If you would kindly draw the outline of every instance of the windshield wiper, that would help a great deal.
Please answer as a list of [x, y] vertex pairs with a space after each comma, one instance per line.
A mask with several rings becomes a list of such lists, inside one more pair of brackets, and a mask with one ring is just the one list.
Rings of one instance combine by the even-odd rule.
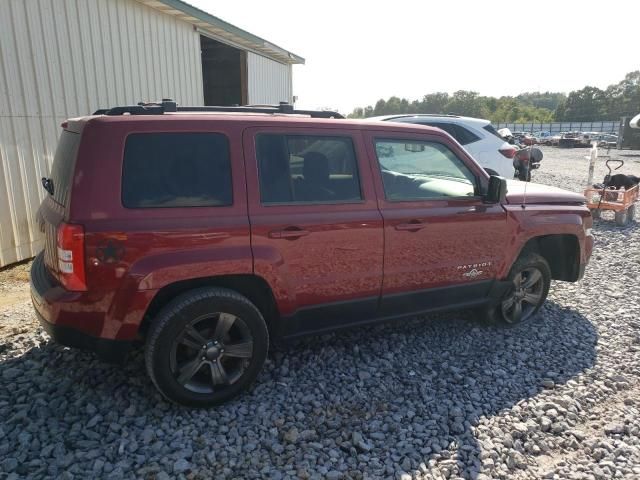
[[42, 177], [41, 181], [42, 185], [47, 192], [51, 195], [53, 196], [54, 194], [54, 185], [52, 179], [46, 177]]

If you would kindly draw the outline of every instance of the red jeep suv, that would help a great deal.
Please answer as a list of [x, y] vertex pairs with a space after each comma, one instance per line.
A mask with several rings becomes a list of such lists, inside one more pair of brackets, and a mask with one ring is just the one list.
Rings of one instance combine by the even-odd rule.
[[39, 210], [38, 221], [46, 239], [44, 251], [34, 261], [31, 274], [32, 303], [45, 330], [60, 344], [93, 350], [106, 359], [123, 359], [135, 340], [144, 340], [146, 366], [151, 380], [165, 397], [180, 404], [203, 406], [217, 404], [238, 395], [255, 380], [265, 360], [270, 341], [437, 310], [471, 307], [489, 321], [513, 324], [531, 318], [545, 301], [551, 280], [579, 281], [592, 251], [591, 217], [583, 196], [552, 187], [510, 181], [486, 173], [451, 136], [438, 129], [418, 125], [345, 120], [330, 112], [300, 112], [285, 104], [278, 107], [177, 107], [173, 101], [159, 103], [109, 109], [65, 122], [50, 176], [42, 181], [48, 193]]

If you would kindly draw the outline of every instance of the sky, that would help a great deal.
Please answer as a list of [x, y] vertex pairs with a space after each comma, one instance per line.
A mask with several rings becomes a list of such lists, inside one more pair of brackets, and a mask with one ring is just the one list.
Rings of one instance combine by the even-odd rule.
[[359, 106], [375, 105], [376, 100], [394, 95], [412, 100], [437, 91], [471, 90], [490, 96], [516, 95], [526, 91], [553, 91], [568, 92], [588, 85], [604, 88], [623, 79], [626, 73], [640, 69], [640, 0], [572, 1], [499, 2], [494, 0], [388, 1], [324, 0], [320, 1], [288, 0], [250, 1], [228, 0], [186, 0], [191, 4], [305, 58], [306, 64], [293, 67], [293, 94], [298, 97], [297, 108], [331, 108], [347, 114]]

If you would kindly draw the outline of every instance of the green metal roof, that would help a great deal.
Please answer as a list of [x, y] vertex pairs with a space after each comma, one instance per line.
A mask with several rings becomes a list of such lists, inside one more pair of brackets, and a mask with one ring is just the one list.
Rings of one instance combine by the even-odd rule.
[[216, 17], [181, 0], [138, 0], [145, 4], [169, 14], [172, 14], [194, 25], [205, 33], [209, 33], [228, 42], [286, 64], [305, 64], [305, 59], [276, 45]]

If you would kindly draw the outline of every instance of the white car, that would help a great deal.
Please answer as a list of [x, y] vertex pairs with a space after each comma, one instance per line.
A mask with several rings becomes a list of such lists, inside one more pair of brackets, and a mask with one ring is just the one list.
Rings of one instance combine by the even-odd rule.
[[553, 135], [551, 132], [547, 131], [540, 131], [534, 133], [534, 136], [538, 139], [538, 143], [544, 145], [551, 145], [552, 143], [552, 139]]
[[440, 128], [451, 135], [483, 167], [490, 173], [496, 173], [501, 176], [508, 179], [514, 178], [515, 172], [513, 164], [513, 159], [517, 149], [505, 141], [498, 133], [489, 120], [451, 115], [413, 114], [402, 114], [373, 117], [366, 120], [391, 121], [405, 123], [412, 123]]

